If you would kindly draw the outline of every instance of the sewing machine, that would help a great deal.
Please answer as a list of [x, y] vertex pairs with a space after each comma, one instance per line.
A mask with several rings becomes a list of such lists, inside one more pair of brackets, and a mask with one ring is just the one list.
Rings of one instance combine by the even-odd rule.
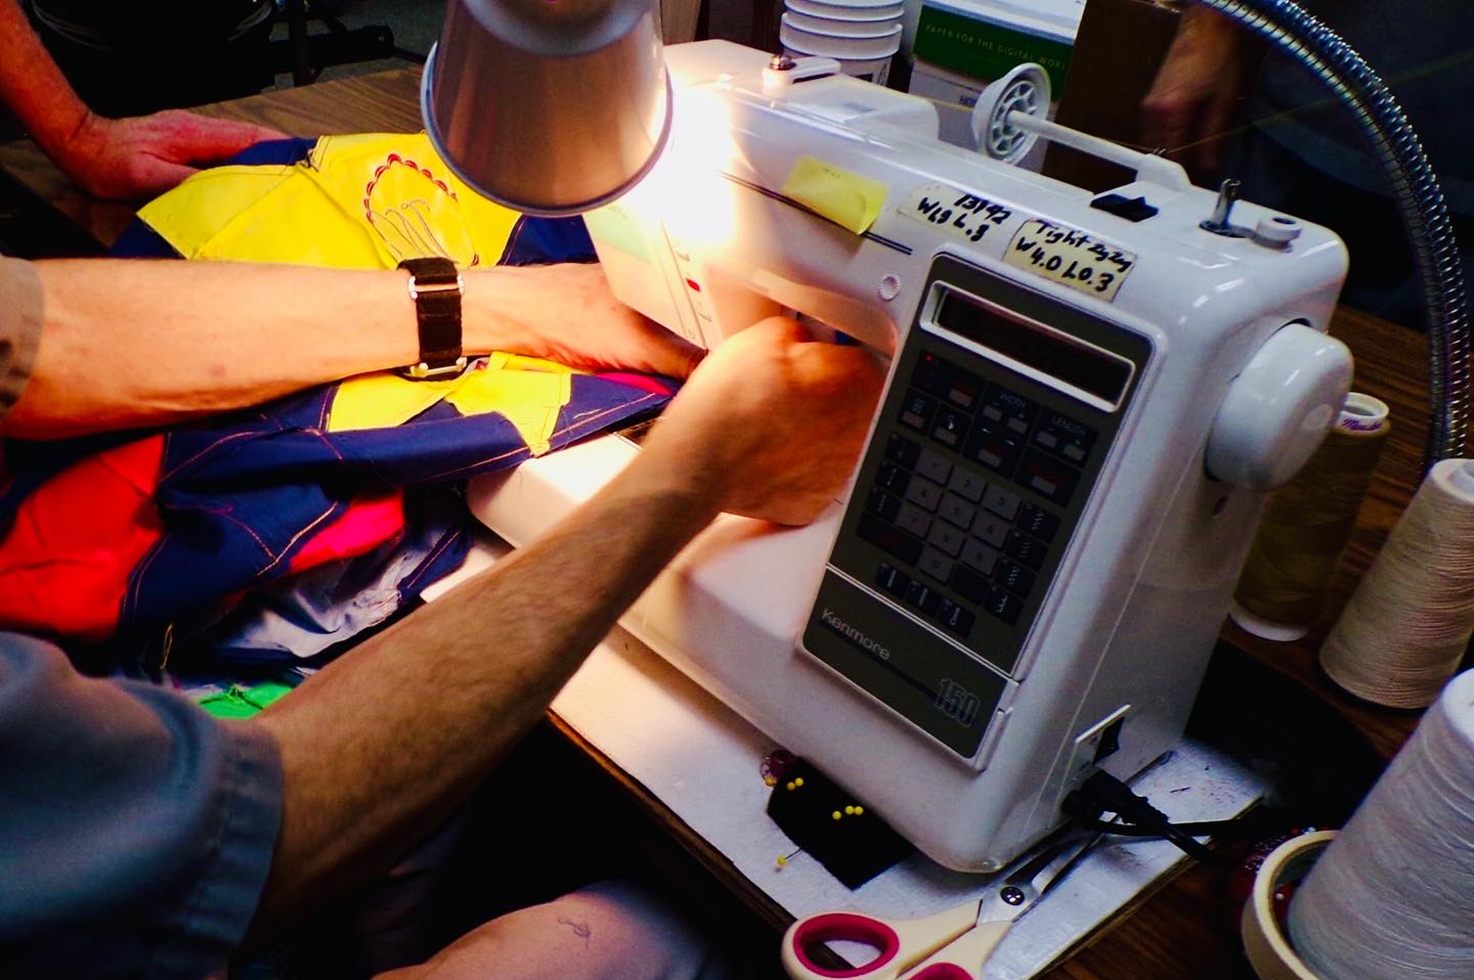
[[[962, 870], [994, 870], [1059, 823], [1061, 798], [1097, 767], [1128, 779], [1176, 744], [1192, 705], [1268, 488], [1288, 478], [1318, 445], [1350, 382], [1346, 348], [1323, 335], [1346, 269], [1345, 248], [1328, 230], [1193, 186], [1173, 163], [1116, 149], [1137, 180], [1097, 195], [939, 141], [932, 104], [844, 76], [825, 58], [789, 63], [722, 41], [668, 48], [675, 114], [666, 155], [632, 192], [586, 219], [611, 285], [620, 299], [686, 337], [708, 346], [768, 315], [788, 312], [834, 328], [890, 358], [889, 379], [851, 490], [811, 527], [787, 530], [726, 516], [697, 538], [634, 605], [621, 623], [780, 743], [834, 777], [937, 862]], [[632, 442], [610, 435], [474, 483], [470, 501], [477, 516], [515, 545], [529, 541], [594, 492], [639, 450]], [[980, 121], [982, 139], [1025, 111], [1027, 100], [1003, 100], [1000, 116]]]

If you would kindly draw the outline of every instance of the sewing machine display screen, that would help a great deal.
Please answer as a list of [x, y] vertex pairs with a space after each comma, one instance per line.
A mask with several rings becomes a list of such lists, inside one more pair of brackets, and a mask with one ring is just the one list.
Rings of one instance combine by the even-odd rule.
[[975, 343], [1018, 364], [1079, 389], [1102, 400], [1108, 409], [1118, 404], [1132, 376], [1133, 366], [1130, 361], [1074, 339], [1064, 332], [1007, 314], [942, 284], [936, 284], [935, 313], [929, 325]]
[[1145, 338], [1080, 309], [953, 258], [941, 256], [935, 261], [916, 320], [897, 354], [896, 369], [803, 637], [803, 648], [965, 758], [976, 755], [1054, 582], [1152, 348]]

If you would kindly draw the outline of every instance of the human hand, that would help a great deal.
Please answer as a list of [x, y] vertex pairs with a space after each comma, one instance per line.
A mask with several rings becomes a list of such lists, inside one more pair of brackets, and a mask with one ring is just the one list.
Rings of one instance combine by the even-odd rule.
[[863, 348], [814, 342], [797, 322], [774, 316], [728, 339], [702, 363], [654, 428], [645, 448], [668, 479], [688, 479], [716, 494], [721, 510], [785, 524], [808, 524], [834, 499], [855, 467], [883, 381], [883, 372], [872, 355]]
[[1193, 6], [1183, 12], [1175, 38], [1141, 106], [1144, 142], [1149, 146], [1165, 148], [1173, 158], [1187, 157], [1186, 163], [1203, 173], [1217, 173], [1223, 161], [1223, 141], [1245, 82], [1241, 32], [1234, 22], [1210, 9]]
[[197, 170], [196, 166], [220, 162], [261, 141], [285, 138], [281, 132], [253, 124], [207, 117], [178, 109], [145, 116], [110, 120], [88, 112], [79, 127], [56, 152], [57, 162], [80, 187], [97, 198], [129, 200], [154, 196], [172, 188]]
[[545, 266], [503, 267], [466, 275], [466, 349], [474, 351], [501, 349], [550, 359], [574, 368], [632, 370], [686, 378], [706, 352], [618, 301], [610, 290], [601, 267], [595, 263], [566, 263]]

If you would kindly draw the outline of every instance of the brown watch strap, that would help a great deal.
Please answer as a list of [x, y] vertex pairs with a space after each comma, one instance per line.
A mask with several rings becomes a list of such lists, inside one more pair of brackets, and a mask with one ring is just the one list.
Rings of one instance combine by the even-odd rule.
[[400, 262], [399, 267], [410, 272], [409, 292], [416, 306], [420, 356], [419, 363], [410, 367], [406, 372], [412, 377], [428, 377], [443, 376], [463, 368], [461, 308], [462, 304], [462, 281], [454, 263], [444, 258], [413, 258]]

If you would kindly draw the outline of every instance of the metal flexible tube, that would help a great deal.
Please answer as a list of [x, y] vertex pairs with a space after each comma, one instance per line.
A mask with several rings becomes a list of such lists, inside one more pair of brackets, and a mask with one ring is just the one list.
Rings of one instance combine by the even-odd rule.
[[1425, 451], [1425, 469], [1441, 458], [1463, 457], [1469, 410], [1468, 369], [1468, 320], [1463, 269], [1442, 190], [1400, 105], [1374, 70], [1333, 30], [1290, 0], [1197, 0], [1271, 41], [1314, 73], [1354, 115], [1388, 177], [1409, 238], [1424, 299], [1429, 345], [1429, 427]]

